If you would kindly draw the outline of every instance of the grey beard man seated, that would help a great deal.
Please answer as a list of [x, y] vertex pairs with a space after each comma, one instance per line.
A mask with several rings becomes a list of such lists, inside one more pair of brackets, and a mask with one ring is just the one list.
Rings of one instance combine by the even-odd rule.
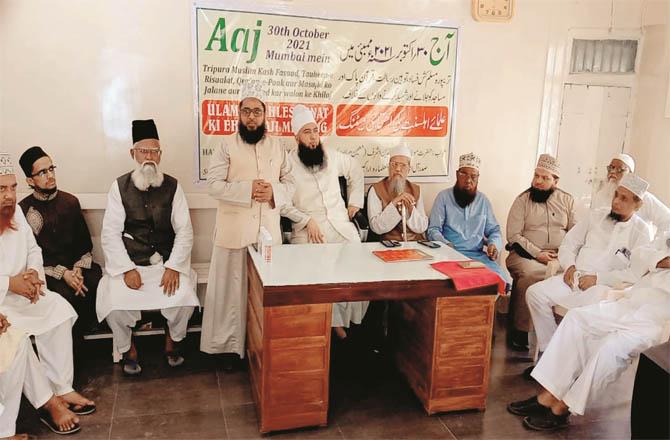
[[524, 417], [523, 424], [530, 429], [545, 431], [562, 429], [568, 426], [570, 413], [583, 415], [590, 404], [602, 397], [602, 392], [610, 384], [616, 381], [642, 351], [668, 340], [670, 325], [670, 229], [660, 231], [652, 245], [636, 249], [633, 253], [631, 266], [634, 277], [643, 277], [631, 287], [622, 291], [610, 291], [605, 299], [599, 303], [569, 310], [557, 329], [543, 355], [532, 373], [532, 377], [541, 385], [540, 393], [528, 399], [510, 403], [507, 408], [511, 413]]
[[113, 333], [113, 346], [116, 355], [123, 354], [123, 370], [126, 375], [139, 375], [142, 370], [138, 360], [138, 354], [132, 339], [132, 329], [141, 318], [141, 311], [158, 310], [167, 320], [165, 354], [168, 365], [178, 368], [184, 361], [178, 344], [186, 337], [188, 322], [199, 301], [196, 295], [196, 276], [190, 265], [193, 234], [188, 207], [184, 193], [176, 179], [160, 171], [161, 148], [154, 120], [133, 121], [133, 146], [129, 153], [135, 162], [135, 169], [114, 181], [110, 190], [101, 235], [102, 246], [105, 258], [105, 275], [100, 282], [96, 307], [98, 320], [106, 319]]

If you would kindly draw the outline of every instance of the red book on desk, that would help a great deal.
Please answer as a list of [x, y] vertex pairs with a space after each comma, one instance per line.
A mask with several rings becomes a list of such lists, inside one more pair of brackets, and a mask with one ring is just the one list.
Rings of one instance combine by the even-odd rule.
[[432, 256], [420, 250], [414, 249], [398, 249], [396, 250], [392, 250], [372, 251], [373, 254], [384, 261], [389, 263], [393, 262], [414, 261], [424, 260], [433, 258]]
[[448, 276], [453, 280], [456, 290], [459, 291], [496, 284], [498, 285], [498, 293], [505, 293], [505, 282], [494, 272], [487, 267], [475, 268], [464, 268], [459, 265], [460, 261], [447, 261], [445, 262], [439, 262], [430, 264], [434, 269]]

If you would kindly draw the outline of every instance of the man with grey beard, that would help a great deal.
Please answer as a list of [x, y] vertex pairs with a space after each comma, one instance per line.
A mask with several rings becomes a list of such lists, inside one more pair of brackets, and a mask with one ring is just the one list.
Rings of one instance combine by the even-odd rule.
[[[614, 197], [615, 192], [624, 175], [635, 172], [635, 161], [630, 155], [621, 153], [614, 156], [607, 167], [607, 173], [606, 180], [602, 182], [592, 195], [590, 206], [591, 210], [605, 209], [609, 208]], [[646, 191], [644, 196], [643, 203], [637, 215], [652, 226], [652, 231], [663, 231], [670, 228], [670, 208], [650, 192]]]
[[161, 172], [159, 168], [162, 150], [154, 120], [135, 120], [132, 127], [133, 143], [130, 153], [135, 162], [135, 169], [114, 181], [110, 190], [101, 235], [101, 242], [105, 258], [105, 274], [99, 285], [96, 310], [99, 321], [105, 319], [112, 330], [114, 353], [123, 355], [123, 370], [126, 375], [134, 376], [141, 373], [137, 351], [132, 341], [132, 329], [141, 318], [141, 310], [159, 310], [167, 321], [165, 344], [165, 355], [168, 366], [177, 367], [185, 362], [178, 345], [186, 336], [188, 321], [199, 302], [195, 291], [196, 279], [190, 265], [193, 234], [187, 202], [182, 189], [175, 178]]
[[[424, 234], [428, 225], [428, 219], [426, 215], [422, 196], [419, 186], [406, 180], [410, 170], [411, 156], [411, 151], [404, 143], [394, 148], [390, 154], [388, 176], [371, 187], [368, 193], [367, 202], [368, 200], [367, 211], [371, 229], [383, 239], [388, 240], [414, 241], [424, 239]], [[405, 220], [403, 229], [403, 213]]]

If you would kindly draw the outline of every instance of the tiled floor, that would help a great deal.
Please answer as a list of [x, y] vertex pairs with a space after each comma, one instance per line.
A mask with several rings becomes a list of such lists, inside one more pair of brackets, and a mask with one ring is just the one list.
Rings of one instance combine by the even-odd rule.
[[[564, 431], [551, 434], [540, 434], [524, 429], [519, 418], [506, 412], [507, 401], [527, 398], [536, 387], [519, 376], [528, 363], [523, 356], [507, 350], [504, 343], [504, 330], [498, 322], [493, 355], [489, 396], [486, 412], [470, 411], [428, 417], [411, 391], [389, 362], [374, 362], [337, 350], [333, 356], [330, 411], [328, 427], [277, 433], [264, 437], [281, 438], [331, 438], [335, 439], [386, 438], [504, 439], [545, 438], [584, 438], [619, 439], [630, 438], [629, 417], [634, 368], [629, 370], [585, 417], [572, 417], [572, 426]], [[217, 368], [217, 361], [197, 351], [198, 334], [189, 336], [188, 346], [193, 347], [186, 366], [179, 370], [171, 370], [164, 364], [160, 355], [160, 337], [144, 337], [139, 341], [144, 371], [140, 378], [132, 379], [123, 377], [119, 366], [112, 365], [109, 355], [110, 341], [94, 341], [87, 343], [85, 359], [78, 364], [78, 388], [97, 401], [98, 413], [82, 418], [82, 432], [72, 438], [87, 439], [184, 438], [195, 439], [260, 438], [247, 372], [226, 373]], [[41, 425], [32, 408], [24, 402], [18, 424], [18, 432], [27, 432], [40, 438], [60, 438]]]

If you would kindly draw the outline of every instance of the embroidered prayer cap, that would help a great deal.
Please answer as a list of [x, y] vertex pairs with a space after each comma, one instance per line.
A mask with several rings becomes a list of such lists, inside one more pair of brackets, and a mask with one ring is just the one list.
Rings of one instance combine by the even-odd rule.
[[633, 158], [629, 155], [624, 153], [622, 153], [615, 155], [612, 159], [612, 160], [616, 159], [621, 161], [628, 166], [630, 172], [633, 173], [635, 170], [635, 162]]
[[257, 79], [248, 79], [241, 85], [239, 96], [240, 102], [247, 98], [255, 98], [259, 100], [264, 103], [266, 102], [267, 96], [263, 89], [261, 81]]
[[19, 163], [26, 177], [32, 177], [32, 172], [33, 164], [39, 159], [43, 157], [48, 157], [47, 153], [39, 146], [34, 146], [29, 148], [23, 153], [19, 159]]
[[153, 119], [146, 120], [132, 120], [132, 132], [133, 144], [146, 139], [154, 139], [159, 140], [157, 129]]
[[0, 152], [0, 176], [9, 175], [15, 174], [15, 173], [11, 157], [8, 153]]
[[390, 154], [389, 158], [391, 158], [395, 156], [402, 156], [407, 157], [411, 162], [412, 156], [412, 154], [410, 149], [407, 145], [406, 143], [401, 143], [393, 148], [390, 152]]
[[637, 176], [631, 173], [628, 173], [624, 175], [619, 184], [619, 186], [623, 187], [629, 190], [642, 200], [649, 186], [649, 183]]
[[481, 161], [480, 157], [473, 153], [468, 153], [460, 156], [459, 159], [459, 169], [466, 167], [473, 168], [479, 170]]
[[540, 154], [536, 167], [547, 171], [554, 175], [554, 176], [559, 177], [560, 175], [560, 165], [557, 159], [552, 156], [548, 154]]
[[300, 131], [306, 124], [311, 123], [317, 123], [311, 110], [302, 104], [299, 104], [293, 107], [292, 124], [292, 129], [293, 133], [297, 136]]

